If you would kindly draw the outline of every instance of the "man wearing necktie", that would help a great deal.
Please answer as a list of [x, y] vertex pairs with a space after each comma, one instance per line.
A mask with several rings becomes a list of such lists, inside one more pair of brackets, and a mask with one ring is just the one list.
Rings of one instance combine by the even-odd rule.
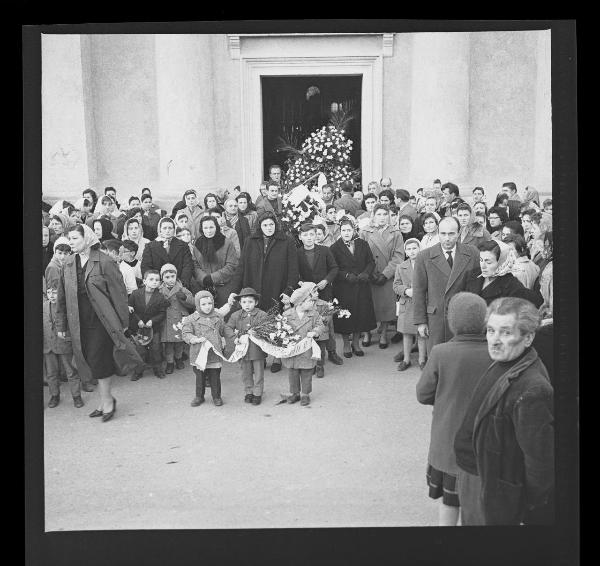
[[448, 341], [452, 336], [447, 321], [447, 309], [450, 299], [457, 293], [465, 290], [467, 281], [471, 275], [475, 276], [480, 273], [478, 249], [471, 245], [458, 243], [460, 225], [455, 217], [446, 217], [440, 221], [439, 228], [440, 243], [421, 251], [416, 258], [413, 276], [414, 323], [420, 335], [427, 338], [427, 354], [436, 344]]

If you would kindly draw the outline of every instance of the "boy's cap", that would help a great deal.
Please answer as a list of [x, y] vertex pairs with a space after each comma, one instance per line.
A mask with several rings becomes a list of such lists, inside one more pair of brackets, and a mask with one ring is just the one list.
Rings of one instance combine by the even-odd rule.
[[175, 272], [177, 275], [177, 268], [173, 264], [167, 263], [161, 267], [160, 271], [161, 279], [163, 275], [166, 271], [168, 271]]
[[242, 289], [239, 294], [235, 295], [235, 300], [239, 301], [242, 297], [247, 296], [253, 296], [256, 300], [257, 302], [260, 301], [260, 294], [259, 294], [252, 288], [248, 287]]
[[316, 284], [312, 282], [301, 282], [299, 288], [295, 290], [290, 297], [290, 302], [296, 306], [300, 304], [310, 297], [314, 297], [317, 293], [316, 292]]

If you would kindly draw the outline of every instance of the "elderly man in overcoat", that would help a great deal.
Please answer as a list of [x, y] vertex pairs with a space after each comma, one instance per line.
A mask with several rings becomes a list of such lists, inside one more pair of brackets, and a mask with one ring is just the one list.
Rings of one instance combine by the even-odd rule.
[[479, 260], [479, 251], [472, 245], [458, 243], [459, 223], [454, 217], [446, 217], [439, 223], [439, 233], [440, 243], [421, 251], [416, 258], [413, 276], [414, 323], [420, 336], [427, 338], [427, 354], [437, 344], [448, 341], [453, 335], [447, 322], [447, 310], [450, 299], [457, 293], [465, 290], [467, 281], [471, 276], [480, 273]]

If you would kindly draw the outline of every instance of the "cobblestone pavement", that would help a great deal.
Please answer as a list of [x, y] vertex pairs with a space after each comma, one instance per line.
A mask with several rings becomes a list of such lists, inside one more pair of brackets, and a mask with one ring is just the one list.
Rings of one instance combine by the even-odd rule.
[[[326, 361], [324, 379], [314, 378], [310, 406], [276, 404], [288, 390], [286, 368], [274, 375], [266, 368], [264, 402], [259, 406], [246, 405], [238, 367], [227, 363], [222, 371], [224, 406], [214, 407], [207, 389], [207, 402], [196, 409], [189, 406], [194, 393], [194, 376], [189, 365], [160, 381], [148, 370], [140, 381], [132, 382], [126, 377], [115, 377], [113, 390], [118, 403], [115, 419], [106, 423], [87, 417], [96, 405], [96, 393], [83, 393], [85, 408], [75, 409], [66, 384], [62, 384], [61, 404], [55, 409], [44, 408], [46, 530], [253, 528], [388, 526], [434, 526], [437, 521], [437, 503], [427, 498], [425, 476], [431, 409], [416, 402], [415, 387], [419, 374], [415, 355], [412, 368], [400, 373], [392, 359], [402, 345], [392, 345], [384, 351], [373, 344], [362, 359], [354, 357], [338, 367]], [[48, 389], [44, 387], [44, 400], [48, 402]]]

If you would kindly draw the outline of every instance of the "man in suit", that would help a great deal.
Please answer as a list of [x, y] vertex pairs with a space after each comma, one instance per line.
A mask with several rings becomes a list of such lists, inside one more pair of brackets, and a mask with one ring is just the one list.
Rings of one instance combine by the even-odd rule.
[[273, 181], [270, 181], [267, 186], [267, 194], [266, 198], [261, 196], [257, 198], [255, 205], [258, 215], [268, 211], [274, 213], [280, 219], [282, 208], [282, 202], [279, 193], [280, 189], [279, 184]]
[[480, 273], [478, 250], [473, 245], [457, 243], [460, 225], [455, 217], [447, 217], [440, 220], [439, 231], [440, 243], [421, 251], [416, 258], [413, 276], [414, 323], [420, 336], [427, 338], [427, 354], [437, 344], [448, 341], [452, 336], [447, 319], [447, 310], [450, 299], [457, 293], [465, 290], [467, 281], [471, 276]]
[[482, 225], [472, 220], [472, 210], [468, 203], [460, 203], [456, 210], [456, 217], [460, 225], [459, 238], [459, 242], [463, 244], [470, 244], [477, 247], [481, 242], [491, 240], [491, 235]]
[[[319, 298], [325, 301], [332, 301], [332, 284], [338, 273], [338, 267], [332, 253], [327, 246], [315, 245], [316, 229], [313, 224], [305, 224], [300, 227], [299, 237], [303, 245], [298, 251], [298, 261], [300, 280], [304, 282], [314, 282], [319, 292]], [[332, 318], [330, 315], [327, 322], [329, 333], [329, 339], [318, 342], [321, 349], [321, 359], [317, 362], [316, 377], [324, 377], [324, 364], [325, 350], [328, 354], [328, 359], [337, 365], [342, 365], [343, 361], [336, 352], [336, 344]]]
[[417, 211], [415, 207], [410, 204], [410, 194], [407, 190], [403, 189], [395, 189], [395, 203], [398, 207], [398, 217], [405, 215], [410, 216], [414, 222], [417, 217]]
[[508, 212], [509, 220], [519, 220], [520, 211], [520, 207], [522, 203], [521, 197], [518, 193], [516, 184], [513, 182], [505, 182], [502, 187], [502, 191], [508, 194], [509, 198], [507, 206], [508, 208]]
[[341, 185], [342, 196], [333, 203], [337, 210], [345, 210], [349, 214], [355, 217], [362, 212], [360, 204], [357, 200], [353, 198], [353, 185], [351, 181], [346, 181]]

